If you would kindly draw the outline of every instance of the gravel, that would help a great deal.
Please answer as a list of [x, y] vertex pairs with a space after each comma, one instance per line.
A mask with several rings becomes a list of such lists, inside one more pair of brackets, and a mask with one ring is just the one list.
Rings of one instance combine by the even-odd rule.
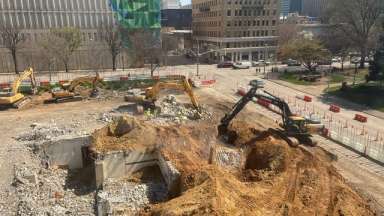
[[97, 197], [98, 213], [102, 215], [107, 214], [115, 215], [123, 210], [124, 214], [132, 215], [136, 214], [147, 206], [152, 203], [156, 203], [166, 201], [168, 197], [168, 191], [165, 183], [139, 183], [129, 182], [117, 179], [109, 179], [104, 182], [103, 186], [103, 190], [98, 192]]
[[23, 164], [15, 166], [15, 173], [14, 184], [16, 193], [19, 199], [16, 215], [94, 215], [94, 192], [88, 187], [75, 182], [68, 182], [68, 171], [61, 169], [45, 169], [26, 164]]

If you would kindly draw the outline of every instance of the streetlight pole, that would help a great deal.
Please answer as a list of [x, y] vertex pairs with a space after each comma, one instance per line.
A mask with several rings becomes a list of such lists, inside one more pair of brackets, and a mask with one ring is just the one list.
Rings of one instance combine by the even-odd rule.
[[196, 76], [199, 77], [199, 60], [200, 56], [199, 45], [199, 40], [197, 37], [197, 72]]
[[357, 72], [357, 67], [358, 63], [356, 61], [355, 66], [354, 76], [353, 83], [353, 87], [355, 85]]
[[265, 43], [264, 48], [265, 46], [264, 53], [264, 76], [266, 73], [266, 59], [267, 47], [267, 43]]

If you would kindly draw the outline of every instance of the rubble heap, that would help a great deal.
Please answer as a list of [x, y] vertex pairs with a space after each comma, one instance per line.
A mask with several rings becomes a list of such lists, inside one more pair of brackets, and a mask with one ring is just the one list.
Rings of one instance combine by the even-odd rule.
[[189, 120], [204, 120], [211, 119], [212, 115], [205, 107], [201, 106], [199, 111], [195, 109], [192, 105], [179, 103], [174, 95], [169, 95], [163, 99], [159, 104], [161, 111], [160, 113], [156, 115], [156, 119], [164, 121], [178, 124], [184, 121]]
[[14, 184], [16, 193], [19, 198], [18, 208], [16, 214], [21, 215], [90, 215], [94, 214], [93, 210], [94, 204], [94, 192], [88, 192], [89, 188], [75, 182], [71, 182], [68, 178], [68, 171], [61, 169], [43, 169], [24, 164], [15, 167], [15, 171]]
[[[97, 196], [97, 200], [98, 210], [102, 210], [102, 214], [109, 214], [113, 215], [120, 214], [124, 213], [129, 215], [136, 214], [151, 203], [155, 203], [160, 202], [167, 200], [168, 191], [166, 185], [163, 183], [143, 183], [127, 182], [123, 180], [119, 179], [109, 179], [103, 183], [103, 190], [99, 192]], [[115, 212], [122, 208], [124, 212]]]

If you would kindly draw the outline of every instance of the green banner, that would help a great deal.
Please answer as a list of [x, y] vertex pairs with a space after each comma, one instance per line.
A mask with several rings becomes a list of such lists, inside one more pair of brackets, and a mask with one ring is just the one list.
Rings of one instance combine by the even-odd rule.
[[154, 29], [161, 28], [160, 0], [110, 0], [110, 5], [114, 13], [116, 19], [120, 25], [127, 29]]

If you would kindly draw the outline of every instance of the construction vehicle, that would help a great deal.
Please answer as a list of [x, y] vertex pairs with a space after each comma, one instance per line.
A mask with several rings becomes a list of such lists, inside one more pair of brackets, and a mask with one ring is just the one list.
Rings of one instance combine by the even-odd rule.
[[231, 111], [222, 118], [219, 126], [218, 127], [218, 131], [220, 136], [225, 135], [228, 131], [228, 127], [230, 123], [243, 108], [251, 101], [255, 98], [263, 100], [268, 101], [275, 106], [279, 108], [281, 112], [282, 122], [280, 125], [281, 128], [273, 129], [272, 128], [268, 130], [271, 134], [276, 135], [285, 140], [288, 144], [292, 146], [296, 146], [300, 144], [306, 144], [304, 145], [314, 146], [317, 144], [312, 138], [311, 132], [317, 130], [318, 125], [309, 124], [305, 118], [301, 116], [294, 115], [291, 111], [288, 104], [283, 100], [265, 91], [262, 93], [257, 92], [260, 87], [255, 82], [251, 82], [251, 87], [249, 91], [234, 105]]
[[159, 110], [155, 103], [158, 99], [159, 94], [162, 89], [171, 89], [183, 91], [187, 93], [191, 101], [193, 106], [199, 111], [199, 105], [197, 100], [194, 94], [190, 83], [184, 76], [179, 79], [163, 81], [157, 81], [153, 86], [146, 89], [144, 94], [130, 94], [125, 96], [125, 101], [129, 102], [133, 102], [137, 103], [137, 112], [142, 113], [146, 110]]
[[5, 108], [20, 108], [24, 106], [30, 102], [32, 100], [28, 97], [27, 97], [18, 91], [23, 80], [29, 78], [31, 82], [32, 92], [32, 94], [36, 94], [37, 90], [36, 86], [36, 82], [33, 69], [31, 68], [27, 68], [20, 76], [16, 78], [12, 84], [12, 87], [9, 92], [1, 92], [0, 95], [0, 107]]
[[52, 98], [44, 101], [44, 103], [60, 103], [78, 101], [80, 101], [84, 98], [81, 96], [76, 92], [75, 91], [77, 86], [88, 83], [92, 84], [92, 91], [90, 96], [92, 97], [96, 96], [98, 92], [97, 88], [97, 84], [102, 84], [103, 86], [103, 79], [101, 79], [98, 73], [97, 73], [95, 77], [91, 76], [88, 76], [76, 78], [70, 82], [61, 84], [61, 88], [51, 90]]

